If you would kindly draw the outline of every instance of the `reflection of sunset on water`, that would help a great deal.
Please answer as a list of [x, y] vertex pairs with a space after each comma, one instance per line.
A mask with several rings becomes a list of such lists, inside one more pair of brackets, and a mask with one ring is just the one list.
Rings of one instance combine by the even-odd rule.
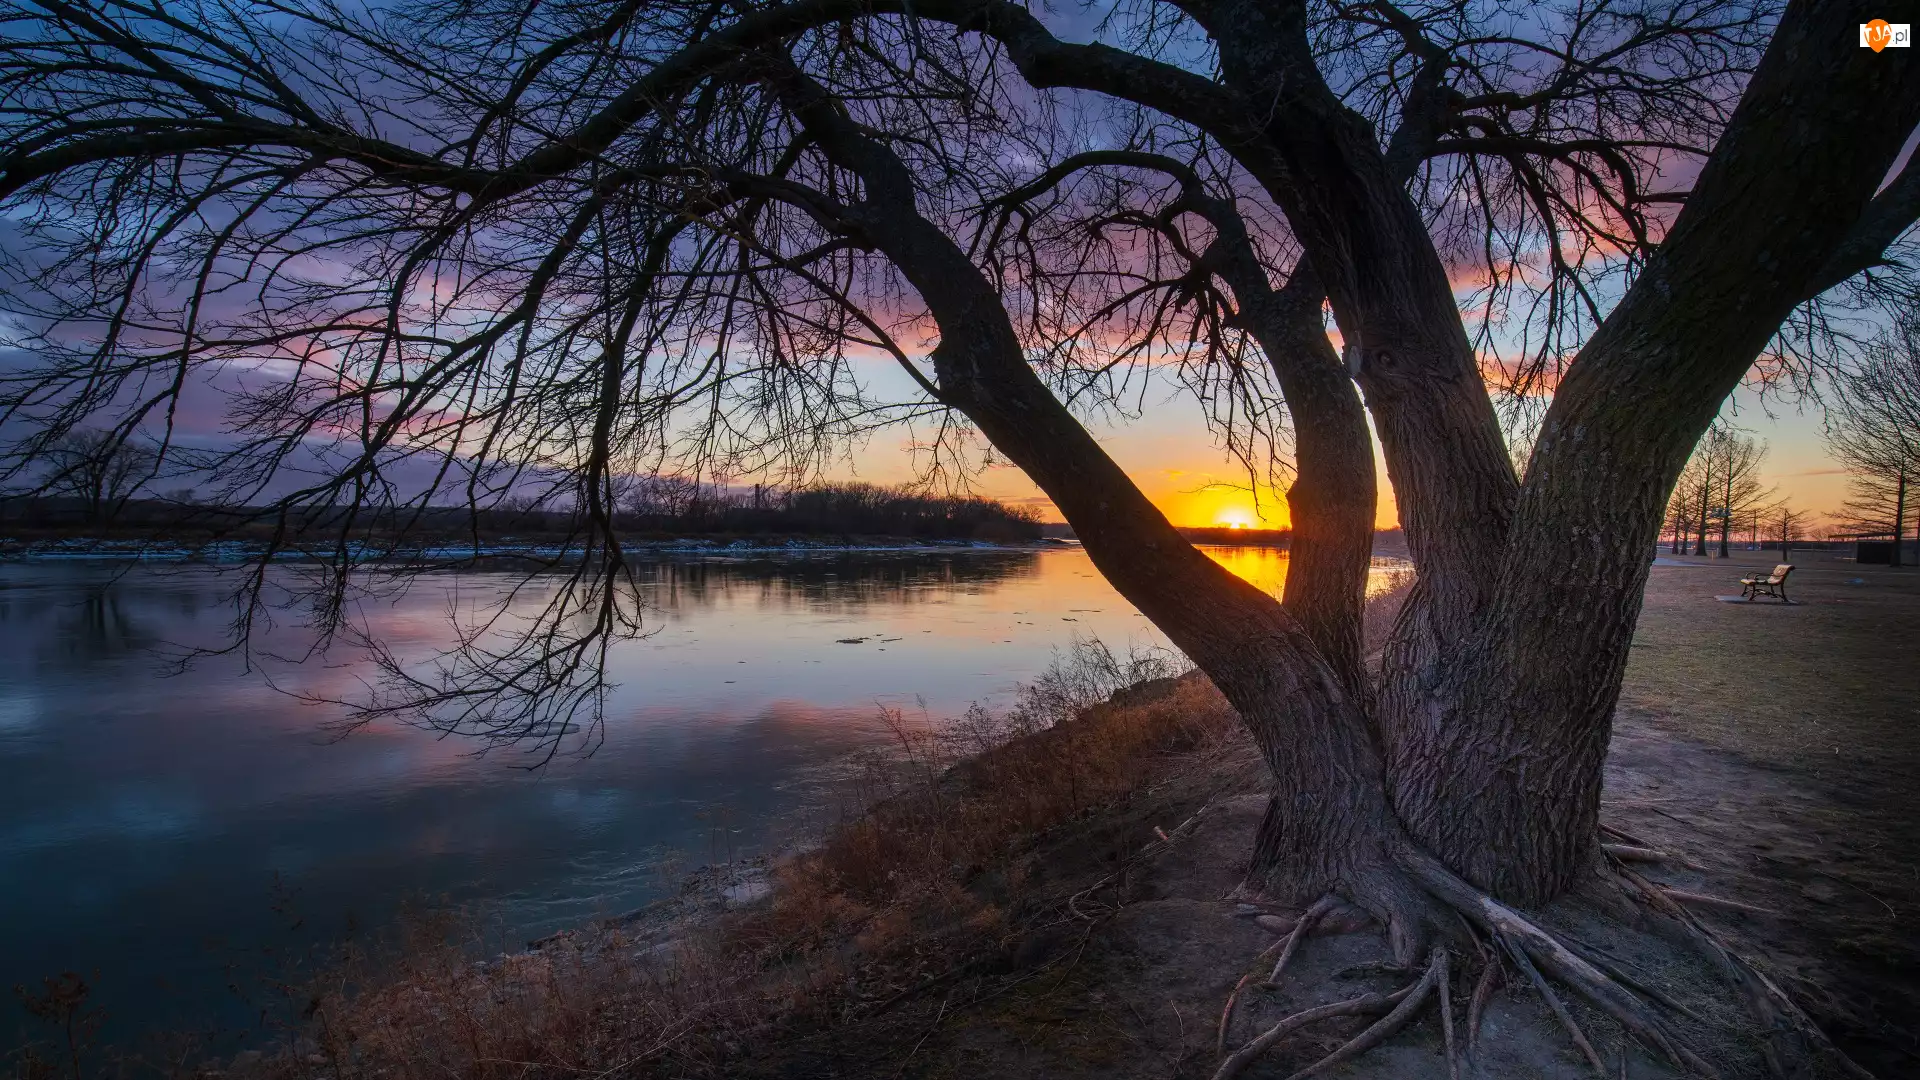
[[[300, 664], [311, 637], [295, 612], [279, 612], [247, 666], [236, 656], [212, 658], [173, 678], [160, 678], [162, 646], [217, 644], [231, 617], [230, 581], [211, 571], [68, 564], [0, 564], [0, 820], [0, 880], [20, 884], [0, 896], [0, 985], [30, 981], [47, 971], [103, 969], [103, 1006], [133, 979], [201, 980], [208, 1001], [226, 984], [225, 960], [195, 944], [213, 936], [257, 944], [276, 930], [267, 897], [274, 878], [299, 891], [316, 927], [337, 927], [344, 911], [375, 921], [407, 894], [504, 898], [500, 918], [517, 932], [556, 929], [609, 911], [630, 910], [658, 893], [662, 860], [705, 845], [712, 813], [725, 811], [731, 842], [750, 852], [789, 839], [825, 772], [889, 738], [876, 718], [884, 705], [939, 723], [978, 702], [1000, 709], [1072, 641], [1098, 637], [1119, 653], [1165, 640], [1107, 584], [1080, 548], [784, 555], [669, 560], [637, 566], [645, 634], [613, 645], [604, 740], [588, 758], [568, 753], [540, 772], [514, 747], [477, 757], [475, 744], [386, 719], [336, 742], [325, 724], [341, 714], [299, 698], [353, 699], [365, 691], [366, 662], [349, 648]], [[470, 627], [506, 602], [511, 625], [551, 601], [562, 579], [475, 572], [419, 577], [401, 594], [358, 603], [360, 626], [417, 673], [454, 642], [449, 613]], [[1287, 553], [1266, 547], [1208, 547], [1209, 556], [1275, 595], [1286, 581]], [[141, 934], [145, 951], [116, 948], [120, 933]]]
[[[1120, 650], [1160, 640], [1075, 548], [681, 559], [639, 566], [646, 635], [613, 646], [605, 739], [587, 759], [567, 753], [541, 772], [513, 747], [476, 757], [476, 745], [387, 719], [336, 742], [326, 725], [339, 711], [300, 703], [301, 696], [352, 700], [365, 692], [366, 662], [348, 647], [299, 664], [311, 639], [297, 611], [279, 611], [250, 659], [217, 656], [169, 679], [157, 648], [218, 643], [232, 616], [229, 579], [203, 568], [165, 570], [97, 564], [0, 563], [0, 867], [0, 987], [63, 970], [100, 971], [97, 1001], [130, 1024], [167, 1019], [138, 1011], [221, 999], [236, 951], [277, 947], [285, 928], [269, 906], [275, 882], [295, 891], [313, 933], [335, 934], [348, 913], [375, 926], [409, 895], [496, 900], [504, 929], [529, 935], [639, 906], [671, 885], [661, 866], [704, 862], [713, 814], [725, 813], [731, 843], [750, 852], [792, 839], [821, 795], [817, 776], [889, 737], [876, 720], [883, 704], [941, 721], [980, 701], [1000, 708], [1074, 638], [1100, 637]], [[510, 597], [509, 623], [549, 602], [560, 581], [498, 572], [420, 577], [401, 595], [358, 602], [359, 624], [417, 673], [454, 642], [449, 613], [470, 626]], [[156, 997], [129, 991], [164, 978], [180, 992]], [[298, 567], [270, 571], [290, 584]]]
[[[1267, 547], [1209, 546], [1199, 548], [1212, 559], [1236, 575], [1275, 596], [1281, 597], [1289, 564], [1289, 555], [1285, 550]], [[1405, 570], [1382, 561], [1378, 561], [1368, 577], [1367, 594], [1373, 596], [1388, 590]]]

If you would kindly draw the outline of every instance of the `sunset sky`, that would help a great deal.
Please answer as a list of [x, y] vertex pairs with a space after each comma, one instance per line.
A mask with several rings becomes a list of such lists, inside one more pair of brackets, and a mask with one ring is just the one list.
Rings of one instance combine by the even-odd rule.
[[[1246, 488], [1246, 479], [1206, 430], [1198, 406], [1168, 385], [1157, 395], [1148, 394], [1142, 416], [1134, 421], [1089, 425], [1098, 439], [1176, 525], [1286, 528], [1285, 502], [1271, 492], [1262, 492], [1258, 501]], [[1742, 388], [1723, 412], [1739, 429], [1768, 445], [1762, 483], [1777, 487], [1779, 496], [1823, 519], [1846, 499], [1846, 476], [1826, 450], [1822, 414], [1818, 404], [1763, 399]], [[913, 480], [908, 438], [890, 433], [855, 451], [845, 470], [849, 476], [875, 483], [898, 483]], [[980, 494], [1039, 507], [1050, 522], [1064, 519], [1016, 467], [1004, 465], [988, 469], [975, 483]], [[1383, 461], [1376, 464], [1383, 481], [1377, 526], [1390, 529], [1398, 523]]]
[[[1169, 385], [1145, 397], [1141, 418], [1125, 423], [1089, 425], [1097, 438], [1176, 525], [1286, 528], [1285, 502], [1275, 492], [1261, 492], [1258, 500], [1246, 488], [1246, 479], [1206, 430], [1198, 406]], [[1744, 386], [1728, 400], [1721, 417], [1768, 446], [1760, 482], [1775, 487], [1776, 496], [1813, 515], [1816, 525], [1840, 508], [1847, 497], [1847, 475], [1826, 449], [1823, 409], [1816, 403], [1778, 396], [1765, 398]], [[906, 439], [880, 437], [854, 454], [849, 467], [860, 479], [883, 484], [913, 480]], [[1061, 515], [1015, 467], [1002, 465], [977, 479], [979, 493], [1039, 507], [1050, 522], [1062, 521]], [[1375, 523], [1383, 529], [1399, 524], [1384, 463], [1376, 459], [1382, 494]], [[1920, 149], [1920, 130], [1915, 130], [1887, 175], [1891, 180]], [[875, 376], [880, 384], [900, 377], [889, 365]], [[1477, 284], [1468, 274], [1457, 281], [1464, 295]], [[899, 390], [911, 390], [901, 378]]]

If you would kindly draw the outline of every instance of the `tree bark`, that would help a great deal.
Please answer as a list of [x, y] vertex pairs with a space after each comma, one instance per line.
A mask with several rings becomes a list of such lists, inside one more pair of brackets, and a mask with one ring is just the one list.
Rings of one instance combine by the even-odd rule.
[[1498, 895], [1522, 903], [1539, 903], [1567, 889], [1585, 865], [1596, 833], [1601, 771], [1623, 670], [1668, 493], [1693, 446], [1779, 324], [1859, 219], [1920, 113], [1920, 65], [1875, 63], [1876, 55], [1852, 46], [1853, 27], [1873, 16], [1864, 4], [1791, 3], [1760, 66], [1664, 244], [1569, 369], [1548, 411], [1480, 628], [1425, 709], [1385, 721], [1404, 726], [1412, 753], [1389, 755], [1394, 804], [1409, 831], [1457, 872]]

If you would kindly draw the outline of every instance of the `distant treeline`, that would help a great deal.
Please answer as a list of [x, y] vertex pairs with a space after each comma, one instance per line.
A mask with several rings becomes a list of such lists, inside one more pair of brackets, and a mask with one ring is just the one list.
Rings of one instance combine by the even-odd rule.
[[719, 489], [671, 477], [646, 477], [635, 481], [623, 502], [620, 524], [643, 532], [891, 536], [922, 539], [1037, 540], [1043, 535], [1038, 513], [1030, 509], [979, 497], [937, 495], [860, 483], [829, 483], [794, 489]]
[[[617, 529], [635, 535], [811, 535], [893, 537], [932, 540], [1034, 541], [1043, 535], [1037, 512], [984, 498], [936, 495], [858, 483], [821, 484], [798, 489], [726, 488], [667, 477], [645, 477], [629, 483], [613, 518]], [[64, 535], [142, 535], [200, 539], [214, 537], [261, 538], [271, 530], [272, 512], [266, 508], [207, 505], [182, 498], [105, 501], [73, 496], [0, 498], [0, 526], [9, 530]], [[518, 496], [477, 512], [463, 506], [370, 510], [353, 516], [359, 531], [430, 539], [478, 532], [489, 539], [515, 535], [531, 538], [567, 534], [578, 524], [574, 511]], [[301, 510], [288, 531], [296, 538], [339, 528], [344, 508], [316, 507]]]

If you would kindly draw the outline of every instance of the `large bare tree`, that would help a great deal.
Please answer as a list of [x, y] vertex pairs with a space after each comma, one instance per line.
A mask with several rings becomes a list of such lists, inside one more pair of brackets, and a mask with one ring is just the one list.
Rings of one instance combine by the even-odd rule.
[[[1920, 116], [1920, 69], [1855, 45], [1865, 3], [1570, 2], [1553, 6], [1206, 0], [1115, 7], [1096, 44], [1069, 43], [1026, 7], [997, 0], [683, 2], [175, 5], [149, 0], [14, 0], [1, 57], [7, 139], [0, 192], [30, 238], [10, 300], [32, 362], [6, 377], [15, 467], [92, 417], [168, 437], [182, 389], [201, 373], [237, 379], [225, 501], [269, 500], [283, 524], [323, 506], [338, 533], [336, 597], [370, 519], [454, 496], [478, 505], [542, 483], [575, 510], [579, 542], [542, 634], [468, 649], [435, 679], [404, 673], [396, 701], [488, 738], [552, 740], [594, 695], [596, 650], [638, 621], [611, 515], [624, 478], [671, 461], [743, 473], [806, 470], [879, 423], [916, 424], [929, 471], [964, 467], [976, 433], [1050, 495], [1107, 579], [1215, 681], [1270, 763], [1275, 787], [1244, 888], [1318, 911], [1337, 898], [1385, 926], [1396, 962], [1428, 971], [1365, 1038], [1383, 1038], [1427, 1001], [1464, 919], [1676, 1061], [1705, 1069], [1658, 1011], [1521, 912], [1588, 885], [1612, 895], [1640, 879], [1608, 865], [1598, 838], [1601, 767], [1650, 556], [1675, 478], [1730, 391], [1749, 373], [1804, 375], [1832, 335], [1832, 305], [1907, 283], [1904, 245], [1920, 207], [1920, 165], [1890, 172]], [[1192, 549], [1087, 432], [1086, 412], [1124, 407], [1140, 367], [1167, 361], [1255, 471], [1279, 451], [1296, 542], [1284, 597], [1276, 602]], [[1375, 497], [1368, 418], [1378, 435], [1419, 576], [1378, 670], [1363, 668], [1358, 635]], [[1550, 394], [1522, 480], [1502, 441], [1500, 407]], [[1798, 1014], [1710, 940], [1707, 949], [1774, 1019]], [[914, 395], [877, 397], [859, 365], [875, 355], [899, 366]], [[1812, 1032], [1785, 1021], [1770, 1028], [1775, 1059]], [[403, 491], [397, 468], [432, 461], [436, 482]], [[1661, 917], [1697, 931], [1657, 890], [1633, 885]], [[1221, 1065], [1228, 1075], [1268, 1043], [1256, 1040]]]

